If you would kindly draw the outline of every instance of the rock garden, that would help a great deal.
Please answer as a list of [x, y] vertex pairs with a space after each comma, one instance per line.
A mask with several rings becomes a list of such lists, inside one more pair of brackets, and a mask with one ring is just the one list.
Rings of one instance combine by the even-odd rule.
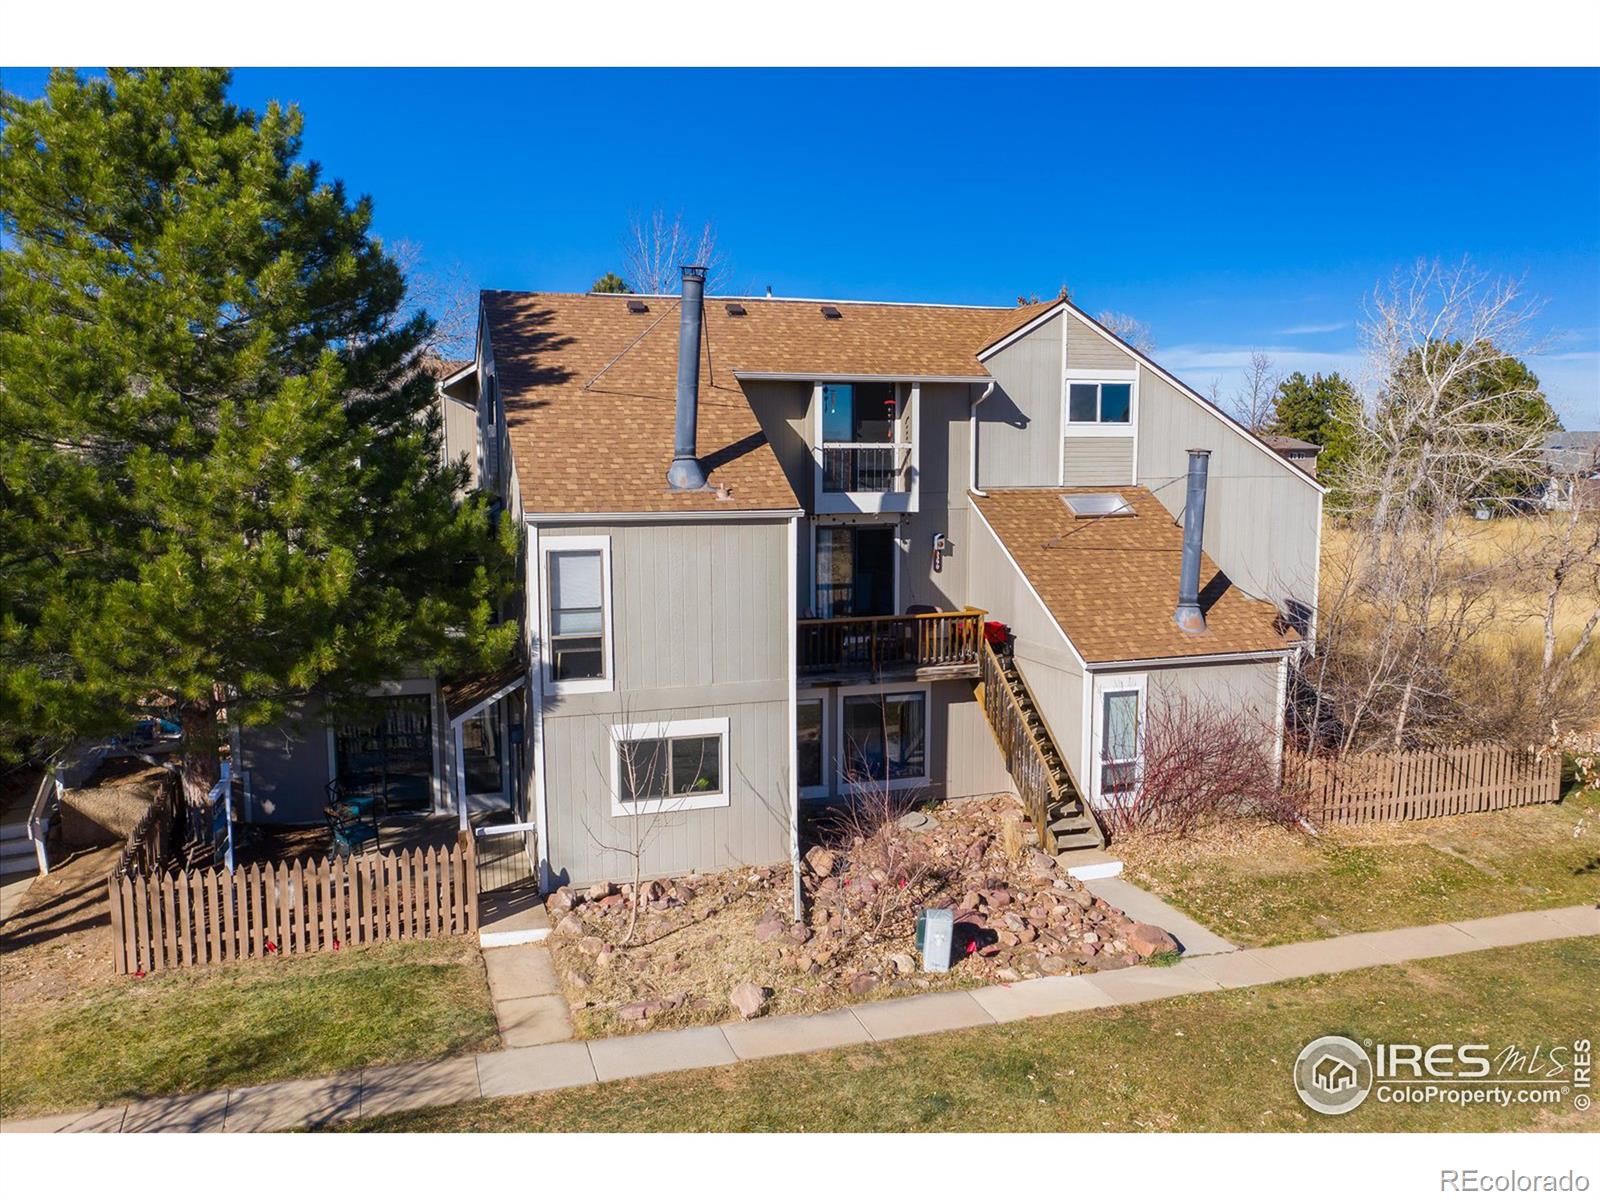
[[[1133, 921], [1066, 875], [1053, 858], [1031, 846], [1016, 799], [1004, 796], [912, 810], [883, 801], [821, 818], [812, 831], [801, 872], [803, 919], [794, 921], [793, 874], [786, 864], [630, 884], [605, 882], [586, 888], [561, 887], [547, 901], [555, 931], [549, 941], [579, 1036], [599, 1036], [832, 1008], [855, 1002], [936, 989], [970, 987], [1128, 966], [1176, 950], [1165, 932]], [[955, 937], [949, 972], [924, 972], [915, 940], [916, 916], [924, 908], [952, 909]]]

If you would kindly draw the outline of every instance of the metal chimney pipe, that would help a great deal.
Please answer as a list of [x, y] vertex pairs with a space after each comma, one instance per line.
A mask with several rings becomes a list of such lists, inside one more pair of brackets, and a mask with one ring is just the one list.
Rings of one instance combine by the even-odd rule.
[[1175, 622], [1184, 633], [1197, 634], [1205, 632], [1207, 623], [1198, 603], [1199, 579], [1207, 492], [1209, 449], [1189, 449], [1188, 454], [1188, 469], [1178, 601], [1174, 616]]
[[704, 291], [706, 268], [702, 266], [683, 266], [676, 402], [674, 457], [667, 474], [668, 485], [675, 490], [699, 490], [707, 486], [704, 468], [696, 456], [699, 360], [702, 335]]

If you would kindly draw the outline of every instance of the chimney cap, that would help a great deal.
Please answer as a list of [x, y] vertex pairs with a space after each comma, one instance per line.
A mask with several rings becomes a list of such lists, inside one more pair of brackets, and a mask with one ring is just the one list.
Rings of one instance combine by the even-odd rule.
[[1209, 457], [1212, 452], [1209, 448], [1191, 448], [1186, 451], [1191, 456], [1196, 455]]
[[703, 265], [693, 265], [685, 264], [680, 267], [682, 280], [696, 280], [705, 281], [707, 274], [707, 267]]

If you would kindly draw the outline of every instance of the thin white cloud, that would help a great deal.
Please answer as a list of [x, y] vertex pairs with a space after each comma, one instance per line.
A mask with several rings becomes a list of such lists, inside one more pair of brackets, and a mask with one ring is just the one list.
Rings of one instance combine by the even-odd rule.
[[[1214, 386], [1225, 398], [1241, 387], [1253, 353], [1261, 352], [1270, 356], [1275, 371], [1282, 376], [1298, 371], [1308, 375], [1338, 372], [1361, 388], [1367, 381], [1362, 353], [1355, 347], [1331, 351], [1312, 351], [1291, 345], [1243, 346], [1211, 344], [1188, 344], [1161, 348], [1154, 357], [1161, 365], [1206, 395]], [[1568, 429], [1600, 429], [1600, 352], [1587, 350], [1528, 356], [1528, 364], [1538, 377], [1551, 405]]]
[[1280, 336], [1295, 336], [1336, 332], [1350, 327], [1351, 321], [1341, 321], [1341, 322], [1322, 324], [1309, 324], [1290, 327], [1278, 331]]

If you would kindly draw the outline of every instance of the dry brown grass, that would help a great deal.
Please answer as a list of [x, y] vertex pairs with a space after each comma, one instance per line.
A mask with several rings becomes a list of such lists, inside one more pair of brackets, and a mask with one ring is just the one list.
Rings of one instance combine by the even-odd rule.
[[[1464, 517], [1455, 523], [1456, 547], [1462, 565], [1469, 568], [1493, 567], [1492, 589], [1489, 598], [1496, 618], [1471, 638], [1466, 647], [1467, 655], [1454, 674], [1463, 704], [1481, 715], [1485, 734], [1505, 733], [1512, 741], [1541, 740], [1548, 731], [1526, 728], [1526, 698], [1536, 683], [1543, 642], [1543, 624], [1548, 578], [1526, 562], [1531, 548], [1564, 514], [1533, 514], [1481, 522]], [[1563, 689], [1568, 699], [1568, 719], [1587, 732], [1600, 732], [1600, 639], [1595, 640], [1568, 672]], [[1600, 599], [1578, 582], [1567, 585], [1556, 606], [1557, 654], [1567, 653]], [[1344, 574], [1344, 558], [1352, 552], [1352, 537], [1348, 530], [1328, 521], [1322, 540], [1324, 605], [1333, 603], [1332, 591]], [[1447, 591], [1437, 602], [1441, 609], [1459, 597]]]
[[1263, 822], [1230, 821], [1181, 839], [1137, 835], [1118, 839], [1116, 847], [1131, 880], [1156, 891], [1218, 933], [1239, 944], [1261, 945], [1600, 901], [1600, 792], [1571, 794], [1563, 803], [1427, 820], [1325, 828], [1318, 837]]

